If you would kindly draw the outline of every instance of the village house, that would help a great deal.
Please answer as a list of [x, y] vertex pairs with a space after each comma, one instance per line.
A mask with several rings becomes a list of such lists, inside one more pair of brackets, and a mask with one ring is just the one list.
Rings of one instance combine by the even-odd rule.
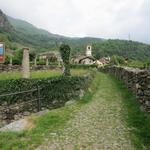
[[109, 64], [110, 60], [110, 57], [109, 56], [107, 57], [100, 58], [100, 59], [95, 61], [94, 64], [97, 65], [98, 69], [99, 67], [103, 67], [108, 64]]
[[98, 61], [102, 63], [104, 65], [108, 64], [110, 61], [110, 57], [108, 56], [109, 57], [104, 57], [99, 59]]

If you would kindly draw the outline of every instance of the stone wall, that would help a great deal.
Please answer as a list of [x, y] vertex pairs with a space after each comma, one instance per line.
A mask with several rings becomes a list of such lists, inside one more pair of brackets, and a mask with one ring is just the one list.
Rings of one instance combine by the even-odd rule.
[[143, 110], [147, 110], [145, 111], [150, 112], [150, 70], [143, 70], [131, 68], [125, 67], [127, 68], [112, 66], [114, 67], [107, 67], [103, 69], [104, 71], [114, 75], [125, 83], [125, 84], [134, 94], [141, 104], [141, 109]]
[[8, 65], [2, 65], [1, 63], [0, 68], [0, 73], [3, 72], [16, 71], [21, 71], [21, 66], [17, 65], [10, 66]]
[[[4, 72], [17, 71], [21, 71], [22, 69], [23, 68], [19, 65], [11, 65], [13, 66], [6, 65], [2, 65], [1, 63], [0, 68], [0, 73]], [[38, 70], [45, 70], [54, 69], [59, 68], [57, 67], [53, 65], [54, 66], [50, 65], [49, 66], [43, 65], [38, 65], [36, 66], [31, 66], [30, 69], [35, 71]]]

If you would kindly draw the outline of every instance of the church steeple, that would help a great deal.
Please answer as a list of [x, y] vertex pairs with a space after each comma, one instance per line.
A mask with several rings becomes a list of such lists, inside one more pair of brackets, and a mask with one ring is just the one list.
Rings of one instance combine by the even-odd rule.
[[86, 50], [86, 56], [92, 56], [92, 46], [91, 45], [87, 45]]

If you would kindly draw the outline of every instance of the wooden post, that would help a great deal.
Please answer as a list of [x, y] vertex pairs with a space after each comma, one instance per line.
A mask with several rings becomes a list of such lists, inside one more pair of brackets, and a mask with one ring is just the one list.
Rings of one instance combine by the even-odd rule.
[[23, 48], [23, 54], [22, 67], [22, 78], [30, 78], [30, 68], [29, 55], [29, 48]]

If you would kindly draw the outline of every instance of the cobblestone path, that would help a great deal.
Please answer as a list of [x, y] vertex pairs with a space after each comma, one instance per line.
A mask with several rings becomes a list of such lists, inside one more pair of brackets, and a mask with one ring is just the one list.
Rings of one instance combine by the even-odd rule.
[[75, 118], [69, 120], [67, 126], [64, 130], [57, 134], [53, 133], [52, 138], [41, 145], [37, 150], [133, 150], [135, 149], [131, 143], [129, 136], [130, 129], [126, 128], [125, 122], [123, 118], [122, 113], [124, 111], [123, 106], [122, 100], [124, 100], [121, 94], [121, 90], [119, 93], [116, 83], [112, 80], [107, 75], [101, 74], [102, 79], [99, 81], [100, 85], [98, 90], [95, 94], [92, 100], [88, 103], [82, 106], [80, 111], [76, 114]]

